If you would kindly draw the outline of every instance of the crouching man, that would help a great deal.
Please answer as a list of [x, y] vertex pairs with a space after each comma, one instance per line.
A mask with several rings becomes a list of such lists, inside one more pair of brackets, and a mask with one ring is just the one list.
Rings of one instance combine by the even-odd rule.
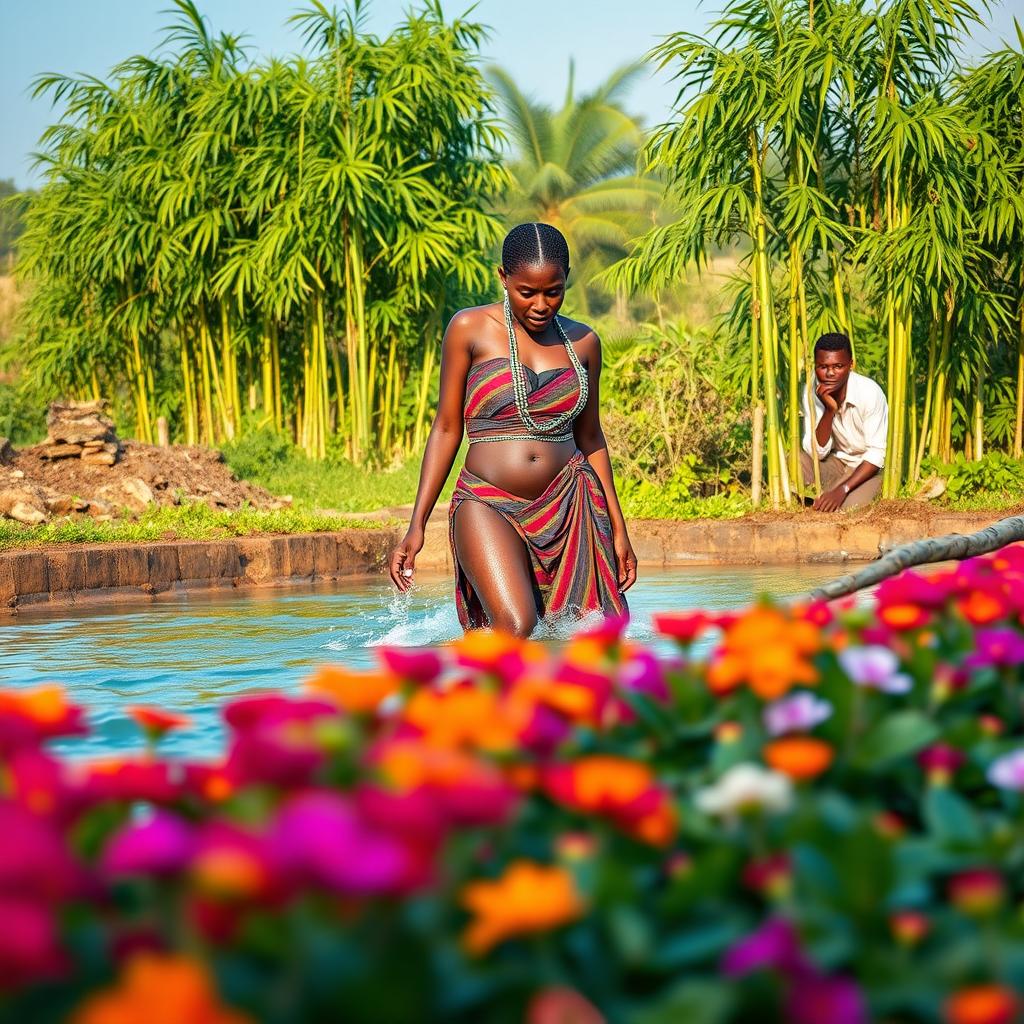
[[802, 388], [804, 427], [801, 460], [804, 487], [814, 487], [814, 457], [819, 463], [821, 493], [813, 500], [812, 508], [824, 512], [862, 507], [879, 497], [882, 482], [880, 472], [884, 464], [888, 424], [888, 408], [885, 394], [876, 382], [855, 372], [851, 344], [846, 334], [831, 333], [820, 336], [814, 347], [815, 389], [813, 415], [808, 406], [807, 387]]

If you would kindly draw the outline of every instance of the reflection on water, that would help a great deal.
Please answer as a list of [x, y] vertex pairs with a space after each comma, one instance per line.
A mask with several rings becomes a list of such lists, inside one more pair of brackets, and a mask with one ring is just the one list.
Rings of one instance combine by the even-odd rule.
[[[210, 755], [219, 749], [222, 733], [218, 709], [227, 697], [248, 691], [271, 688], [294, 691], [313, 666], [330, 660], [363, 667], [373, 664], [373, 647], [383, 644], [410, 646], [446, 641], [460, 635], [450, 579], [423, 574], [408, 595], [398, 595], [382, 577], [310, 587], [168, 596], [142, 604], [119, 604], [61, 612], [27, 611], [0, 623], [0, 686], [29, 686], [52, 680], [66, 685], [74, 700], [90, 708], [93, 734], [64, 748], [77, 753], [100, 754], [139, 746], [138, 729], [122, 715], [124, 705], [146, 703], [187, 712], [196, 720], [193, 728], [169, 739], [165, 749], [181, 754]], [[629, 595], [632, 617], [629, 635], [638, 639], [652, 638], [651, 615], [658, 611], [703, 608], [716, 610], [742, 606], [762, 592], [780, 596], [802, 592], [837, 575], [836, 567], [807, 566], [750, 568], [732, 566], [645, 570]]]

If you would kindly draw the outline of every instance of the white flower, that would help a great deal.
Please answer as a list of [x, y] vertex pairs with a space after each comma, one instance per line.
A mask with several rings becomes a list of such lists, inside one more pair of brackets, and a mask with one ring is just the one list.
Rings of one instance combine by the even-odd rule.
[[1017, 791], [1024, 791], [1024, 750], [1016, 750], [997, 759], [989, 766], [986, 774], [989, 781], [998, 788]]
[[733, 817], [750, 810], [785, 812], [793, 803], [792, 783], [788, 777], [753, 763], [740, 763], [727, 770], [715, 784], [698, 791], [695, 796], [696, 808], [707, 814]]
[[830, 703], [804, 691], [791, 694], [766, 706], [763, 712], [763, 718], [767, 732], [773, 736], [779, 736], [789, 732], [809, 731], [831, 716], [833, 709]]
[[895, 653], [886, 647], [879, 646], [850, 647], [839, 652], [838, 659], [842, 668], [852, 681], [856, 684], [891, 694], [900, 694], [908, 692], [912, 686], [912, 680], [908, 675], [898, 672], [899, 660]]

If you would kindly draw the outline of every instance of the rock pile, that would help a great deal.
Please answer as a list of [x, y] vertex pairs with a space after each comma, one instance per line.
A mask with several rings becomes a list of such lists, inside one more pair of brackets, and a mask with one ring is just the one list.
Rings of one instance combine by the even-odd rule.
[[87, 464], [112, 466], [117, 462], [120, 446], [114, 427], [114, 421], [106, 415], [107, 402], [103, 399], [91, 402], [52, 402], [47, 415], [48, 436], [41, 447], [41, 456], [50, 459], [79, 458]]
[[173, 445], [161, 447], [118, 438], [104, 402], [52, 402], [47, 418], [48, 436], [44, 442], [16, 451], [0, 436], [0, 519], [9, 518], [30, 526], [62, 517], [85, 515], [97, 520], [142, 514], [149, 507], [201, 503], [215, 509], [236, 509], [246, 506], [262, 509], [280, 509], [290, 504], [290, 498], [276, 498], [262, 488], [236, 478], [218, 450], [200, 447]]

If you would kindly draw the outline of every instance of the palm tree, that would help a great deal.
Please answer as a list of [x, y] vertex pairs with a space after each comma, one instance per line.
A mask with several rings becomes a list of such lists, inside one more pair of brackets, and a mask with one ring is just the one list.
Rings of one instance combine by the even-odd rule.
[[629, 88], [644, 71], [644, 65], [635, 62], [617, 69], [590, 94], [576, 97], [574, 65], [570, 62], [568, 88], [561, 108], [555, 111], [525, 96], [506, 70], [491, 66], [486, 74], [495, 90], [514, 145], [510, 167], [512, 183], [499, 209], [507, 224], [541, 220], [560, 229], [570, 244], [578, 287], [573, 295], [585, 313], [594, 295], [593, 277], [613, 260], [625, 255], [629, 240], [648, 227], [663, 197], [663, 187], [654, 175], [636, 172], [638, 155], [644, 139], [640, 121], [626, 113], [621, 104]]

